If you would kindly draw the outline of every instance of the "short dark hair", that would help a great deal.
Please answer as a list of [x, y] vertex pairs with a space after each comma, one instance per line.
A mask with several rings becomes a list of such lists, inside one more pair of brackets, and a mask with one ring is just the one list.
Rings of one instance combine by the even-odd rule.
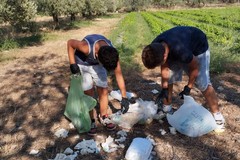
[[100, 47], [100, 48], [98, 52], [98, 58], [100, 62], [101, 64], [102, 62], [103, 67], [108, 71], [114, 70], [117, 66], [117, 63], [119, 59], [119, 55], [117, 51], [114, 47], [110, 46], [104, 46]]
[[158, 43], [152, 43], [148, 45], [143, 49], [142, 54], [142, 61], [145, 67], [149, 69], [152, 69], [161, 64], [163, 61], [165, 49], [163, 45], [164, 44]]

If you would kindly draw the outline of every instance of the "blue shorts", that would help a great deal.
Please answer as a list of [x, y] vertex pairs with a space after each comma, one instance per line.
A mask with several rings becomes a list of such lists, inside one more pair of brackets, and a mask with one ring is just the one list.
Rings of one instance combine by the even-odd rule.
[[[197, 56], [196, 57], [199, 64], [199, 72], [197, 77], [195, 83], [197, 87], [200, 91], [204, 91], [207, 89], [208, 85], [212, 85], [210, 81], [209, 71], [210, 57], [210, 52], [208, 49], [207, 51]], [[174, 63], [169, 63], [170, 73], [169, 85], [170, 84], [171, 84], [182, 81], [182, 75], [184, 70], [187, 75], [189, 73], [187, 64], [178, 63], [172, 62]]]
[[90, 66], [78, 64], [79, 67], [82, 75], [83, 77], [82, 86], [84, 91], [92, 89], [94, 84], [98, 87], [107, 88], [108, 86], [107, 76], [107, 72], [105, 68], [101, 65], [88, 65]]

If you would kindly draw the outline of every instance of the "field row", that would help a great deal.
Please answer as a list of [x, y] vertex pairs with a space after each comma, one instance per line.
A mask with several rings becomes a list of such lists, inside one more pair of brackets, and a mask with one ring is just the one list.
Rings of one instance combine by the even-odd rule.
[[240, 55], [239, 57], [240, 49], [240, 21], [239, 19], [240, 7], [231, 7], [227, 8], [217, 9], [187, 10], [165, 11], [132, 12], [126, 15], [125, 17], [117, 27], [118, 29], [114, 31], [113, 35], [113, 42], [116, 44], [122, 55], [125, 62], [124, 55], [128, 54], [133, 55], [128, 59], [127, 64], [132, 66], [133, 62], [129, 59], [135, 58], [134, 53], [138, 53], [142, 49], [144, 45], [149, 44], [156, 36], [165, 31], [175, 26], [193, 26], [197, 27], [206, 33], [209, 41], [211, 52], [211, 65], [210, 69], [216, 72], [220, 72], [225, 71], [223, 67], [226, 63], [231, 64], [240, 62]]

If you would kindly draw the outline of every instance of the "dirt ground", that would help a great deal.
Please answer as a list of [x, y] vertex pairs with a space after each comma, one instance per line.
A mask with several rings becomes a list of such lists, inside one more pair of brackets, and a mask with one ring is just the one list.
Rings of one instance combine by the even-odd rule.
[[[57, 153], [63, 152], [68, 147], [73, 148], [76, 144], [84, 139], [96, 139], [97, 137], [90, 137], [85, 134], [79, 134], [75, 129], [71, 129], [68, 121], [63, 114], [68, 93], [69, 79], [70, 74], [67, 54], [66, 43], [69, 38], [82, 39], [86, 34], [97, 33], [102, 34], [107, 36], [116, 25], [120, 18], [115, 18], [111, 19], [99, 19], [95, 21], [93, 26], [76, 30], [65, 31], [57, 33], [63, 38], [53, 41], [44, 43], [40, 45], [5, 52], [2, 54], [15, 54], [17, 59], [0, 64], [0, 159], [5, 160], [27, 160], [54, 159]], [[166, 120], [161, 125], [158, 121], [154, 121], [149, 124], [145, 125], [136, 124], [128, 134], [124, 143], [125, 147], [112, 153], [106, 153], [101, 150], [100, 154], [91, 154], [83, 156], [79, 155], [76, 159], [83, 160], [100, 159], [117, 160], [124, 159], [125, 154], [133, 138], [150, 136], [155, 140], [156, 144], [153, 149], [156, 153], [152, 159], [183, 160], [235, 160], [240, 159], [240, 76], [238, 71], [239, 65], [236, 65], [234, 69], [220, 75], [211, 75], [214, 88], [215, 88], [219, 98], [219, 105], [227, 123], [225, 132], [221, 134], [217, 134], [212, 132], [200, 137], [195, 138], [191, 138], [178, 133], [176, 135], [170, 134]], [[151, 92], [154, 88], [160, 90], [159, 84], [149, 85], [150, 82], [160, 82], [158, 69], [154, 70], [146, 70], [141, 73], [134, 71], [128, 71], [124, 73], [127, 89], [127, 91], [132, 92], [144, 100], [152, 100], [155, 95]], [[174, 87], [174, 107], [179, 107], [182, 102], [177, 95], [186, 83], [186, 80]], [[107, 137], [110, 135], [115, 138], [118, 130], [110, 132], [105, 130], [101, 125], [98, 125], [98, 136]], [[58, 138], [54, 134], [60, 127], [69, 130], [68, 138]], [[193, 89], [192, 96], [200, 103], [204, 103], [204, 99], [198, 89]], [[37, 155], [30, 155], [29, 152], [33, 149], [40, 151]], [[164, 136], [159, 131], [160, 127], [167, 132]]]

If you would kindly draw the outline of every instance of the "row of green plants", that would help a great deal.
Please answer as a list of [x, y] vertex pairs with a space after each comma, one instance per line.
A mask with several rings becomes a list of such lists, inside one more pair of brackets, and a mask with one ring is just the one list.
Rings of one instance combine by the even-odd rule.
[[[134, 44], [137, 39], [135, 35], [142, 36], [142, 34], [147, 35], [152, 35], [151, 37], [145, 38], [145, 45], [149, 43], [158, 35], [166, 30], [171, 28], [175, 26], [194, 26], [199, 28], [205, 32], [209, 40], [210, 47], [211, 53], [211, 71], [218, 73], [222, 72], [227, 71], [226, 64], [230, 64], [239, 63], [240, 61], [239, 52], [240, 54], [240, 39], [239, 33], [237, 28], [229, 28], [222, 25], [216, 23], [204, 22], [194, 17], [201, 17], [201, 15], [196, 15], [194, 10], [178, 10], [174, 11], [170, 11], [142, 12], [133, 12], [127, 15], [122, 21], [118, 28], [122, 28], [121, 32], [115, 31], [114, 32], [115, 35], [125, 35], [123, 39], [126, 39], [121, 42], [125, 47]], [[140, 25], [147, 23], [149, 29], [146, 29], [146, 25], [143, 32], [137, 32], [136, 27]], [[131, 49], [130, 53], [140, 54], [139, 49], [142, 49], [142, 46], [137, 48], [137, 45]], [[145, 23], [142, 21], [140, 22], [135, 18], [140, 16], [144, 19]], [[217, 11], [216, 17], [221, 17], [221, 13], [219, 8]], [[214, 10], [208, 9], [208, 12], [214, 13]], [[207, 15], [202, 11], [203, 17]], [[134, 41], [129, 37], [134, 36]], [[209, 14], [214, 20], [213, 14]], [[231, 8], [228, 8], [230, 14], [231, 12]], [[222, 17], [222, 23], [224, 23], [224, 19]], [[124, 41], [128, 39], [131, 39], [131, 41]], [[124, 33], [133, 33], [128, 35]], [[235, 12], [236, 8], [233, 8]], [[237, 8], [238, 12], [240, 8]], [[228, 12], [225, 9], [224, 12]], [[237, 19], [235, 23], [238, 23]], [[130, 65], [134, 63], [128, 63]], [[219, 20], [221, 18], [216, 18]], [[185, 14], [178, 14], [183, 13]]]
[[[223, 16], [215, 14], [212, 13], [214, 12], [205, 12], [198, 10], [190, 11], [187, 10], [183, 11], [176, 12], [171, 11], [166, 13], [173, 15], [174, 16], [180, 16], [185, 18], [190, 19], [197, 21], [206, 23], [220, 26], [225, 27], [229, 29], [231, 29], [240, 30], [240, 22], [238, 22], [239, 18], [238, 20], [236, 13], [235, 16], [231, 16], [231, 18], [229, 18], [229, 14], [227, 17], [227, 13], [225, 16]], [[240, 12], [239, 10], [238, 12]], [[226, 14], [226, 11], [225, 12]]]
[[199, 28], [205, 32], [209, 38], [210, 39], [215, 43], [226, 44], [232, 44], [233, 40], [232, 33], [228, 32], [224, 29], [218, 26], [205, 23], [200, 22], [195, 20], [191, 20], [183, 17], [178, 16], [174, 16], [166, 13], [160, 12], [154, 12], [156, 13], [152, 13], [152, 14], [161, 19], [166, 19], [176, 26], [184, 26], [182, 25], [189, 26], [194, 26]]
[[144, 46], [148, 44], [154, 37], [147, 23], [141, 15], [137, 12], [131, 12], [124, 16], [124, 17], [118, 25], [116, 29], [111, 32], [110, 38], [113, 42], [114, 45], [118, 50], [120, 54], [121, 60], [122, 65], [124, 70], [130, 72], [128, 71], [135, 70], [135, 71], [140, 70], [140, 68], [139, 63], [136, 63], [135, 60], [140, 58], [140, 54]]

